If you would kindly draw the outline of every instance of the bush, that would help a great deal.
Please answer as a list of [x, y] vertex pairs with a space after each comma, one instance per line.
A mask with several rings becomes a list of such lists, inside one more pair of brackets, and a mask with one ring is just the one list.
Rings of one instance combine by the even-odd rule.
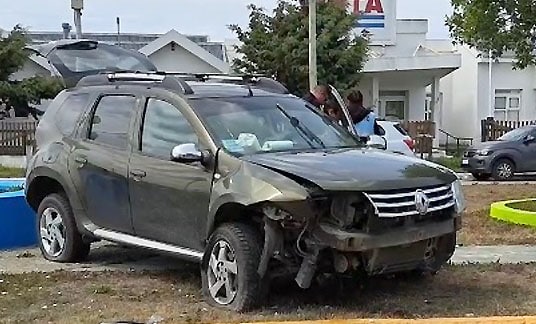
[[434, 162], [450, 169], [457, 172], [462, 171], [461, 165], [462, 159], [461, 157], [440, 157], [442, 158], [437, 158], [432, 160], [432, 162]]

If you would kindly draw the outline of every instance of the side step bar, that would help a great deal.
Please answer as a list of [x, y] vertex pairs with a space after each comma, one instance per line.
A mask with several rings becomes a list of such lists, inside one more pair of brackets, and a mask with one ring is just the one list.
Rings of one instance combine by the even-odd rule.
[[154, 250], [166, 252], [182, 256], [187, 258], [196, 260], [197, 261], [201, 261], [204, 253], [197, 251], [168, 244], [137, 237], [130, 235], [102, 229], [98, 229], [93, 232], [95, 236], [105, 240], [112, 241], [118, 243], [124, 243], [130, 245], [146, 248]]

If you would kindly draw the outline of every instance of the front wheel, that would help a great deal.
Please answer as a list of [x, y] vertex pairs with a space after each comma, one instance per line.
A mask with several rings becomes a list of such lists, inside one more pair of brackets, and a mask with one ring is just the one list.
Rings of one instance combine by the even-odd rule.
[[209, 241], [203, 260], [201, 273], [203, 290], [207, 302], [213, 306], [225, 308], [239, 312], [248, 310], [258, 305], [262, 296], [261, 280], [257, 272], [261, 254], [262, 244], [259, 240], [260, 235], [254, 228], [244, 224], [236, 223], [223, 225], [214, 232]]
[[507, 159], [502, 159], [497, 161], [494, 165], [493, 170], [493, 178], [497, 180], [501, 180], [503, 181], [510, 180], [514, 177], [515, 167], [512, 161]]

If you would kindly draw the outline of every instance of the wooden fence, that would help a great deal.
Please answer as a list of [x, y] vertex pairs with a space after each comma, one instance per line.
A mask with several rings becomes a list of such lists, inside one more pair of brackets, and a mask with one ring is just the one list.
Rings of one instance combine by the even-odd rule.
[[423, 157], [425, 154], [431, 157], [433, 149], [433, 141], [435, 137], [436, 133], [436, 124], [431, 121], [406, 121], [402, 123], [403, 128], [408, 132], [409, 136], [415, 140], [415, 152]]
[[503, 135], [508, 132], [514, 129], [526, 126], [532, 125], [536, 125], [536, 120], [528, 121], [529, 120], [521, 121], [500, 121], [493, 118], [488, 118], [481, 121], [481, 141], [483, 142], [496, 140]]
[[37, 121], [25, 118], [14, 118], [12, 119], [0, 120], [0, 155], [23, 156], [27, 154], [27, 148], [35, 145], [35, 132], [37, 125]]

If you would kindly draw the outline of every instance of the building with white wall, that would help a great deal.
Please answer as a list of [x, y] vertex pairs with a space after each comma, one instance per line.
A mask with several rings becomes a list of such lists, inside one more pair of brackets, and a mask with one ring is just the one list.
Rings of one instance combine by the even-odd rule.
[[[82, 38], [108, 43], [117, 44], [125, 48], [139, 51], [144, 54], [161, 70], [173, 72], [196, 73], [229, 73], [229, 66], [223, 42], [209, 42], [208, 36], [198, 35], [184, 35], [172, 30], [164, 34], [138, 34], [132, 33], [119, 35], [112, 33], [84, 33]], [[47, 76], [51, 74], [46, 63], [42, 58], [32, 55], [23, 68], [12, 76], [13, 80], [18, 80], [37, 75]], [[35, 45], [63, 39], [63, 32], [29, 31], [27, 34], [30, 45]], [[6, 37], [8, 33], [0, 28], [0, 35]], [[70, 37], [75, 38], [71, 33]]]
[[490, 76], [490, 65], [487, 53], [482, 53], [467, 46], [457, 46], [456, 50], [462, 55], [462, 63], [460, 69], [442, 79], [441, 86], [444, 100], [449, 102], [442, 115], [443, 121], [443, 128], [457, 137], [472, 137], [478, 142], [481, 138], [481, 120], [491, 117], [497, 120], [508, 121], [536, 120], [536, 67], [531, 67], [521, 70], [513, 70], [513, 57], [508, 54], [498, 60], [492, 60], [491, 67], [491, 80]]
[[441, 94], [440, 85], [440, 80], [450, 74], [461, 66], [461, 55], [451, 48], [434, 48], [430, 47], [431, 40], [427, 39], [428, 27], [428, 19], [396, 19], [397, 0], [359, 0], [357, 6], [351, 6], [354, 12], [359, 13], [360, 19], [356, 24], [356, 33], [370, 35], [370, 57], [363, 70], [363, 77], [360, 88], [365, 97], [365, 104], [374, 108], [380, 117], [393, 120], [410, 121], [432, 120], [436, 125], [436, 146], [438, 143], [439, 129], [443, 129], [443, 112], [446, 102]]

